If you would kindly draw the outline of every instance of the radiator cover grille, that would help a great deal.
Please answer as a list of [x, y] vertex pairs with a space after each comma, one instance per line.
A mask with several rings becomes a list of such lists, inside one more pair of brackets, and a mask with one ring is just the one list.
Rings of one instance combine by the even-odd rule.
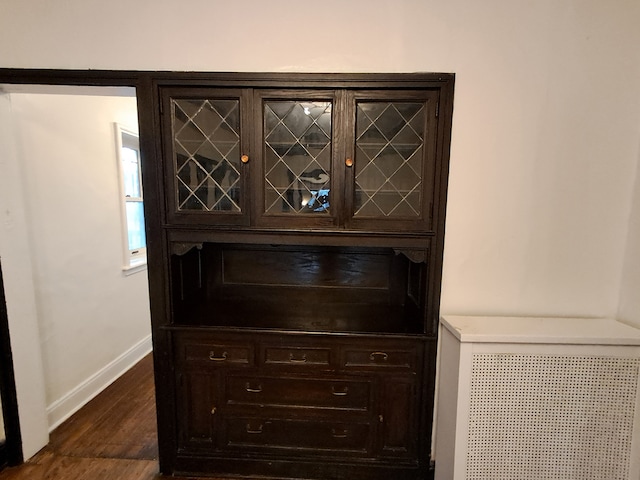
[[626, 480], [628, 476], [640, 361], [636, 358], [624, 358], [604, 356], [575, 356], [520, 354], [474, 354], [472, 362], [466, 480]]

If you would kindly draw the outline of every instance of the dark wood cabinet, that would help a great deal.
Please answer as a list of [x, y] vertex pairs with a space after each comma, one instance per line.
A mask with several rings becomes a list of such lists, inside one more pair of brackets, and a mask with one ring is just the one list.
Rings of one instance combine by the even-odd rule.
[[159, 201], [147, 210], [149, 231], [157, 233], [149, 248], [161, 470], [167, 474], [258, 476], [283, 478], [424, 479], [429, 467], [435, 363], [436, 326], [438, 317], [453, 88], [452, 74], [213, 74], [209, 75], [169, 74], [153, 79], [155, 114], [152, 124], [158, 161], [145, 171], [145, 196]]

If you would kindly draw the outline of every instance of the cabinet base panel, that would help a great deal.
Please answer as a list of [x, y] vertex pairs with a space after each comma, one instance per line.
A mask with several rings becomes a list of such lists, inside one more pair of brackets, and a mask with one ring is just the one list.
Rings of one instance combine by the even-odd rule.
[[386, 464], [350, 463], [335, 462], [327, 459], [313, 461], [271, 459], [233, 458], [220, 458], [187, 456], [180, 456], [176, 459], [175, 468], [170, 472], [162, 472], [166, 475], [217, 477], [261, 478], [266, 479], [342, 480], [429, 480], [429, 466]]

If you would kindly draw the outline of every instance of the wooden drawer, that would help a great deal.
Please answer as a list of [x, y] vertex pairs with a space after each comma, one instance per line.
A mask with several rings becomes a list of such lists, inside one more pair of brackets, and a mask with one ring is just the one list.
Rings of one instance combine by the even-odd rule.
[[296, 345], [264, 345], [263, 360], [265, 365], [284, 366], [296, 366], [301, 367], [305, 366], [322, 367], [329, 367], [333, 362], [334, 353], [332, 348], [328, 346]]
[[373, 428], [367, 423], [354, 423], [265, 418], [253, 417], [227, 417], [222, 420], [224, 425], [225, 445], [228, 448], [254, 449], [268, 451], [286, 451], [294, 455], [296, 451], [300, 453], [319, 455], [333, 454], [362, 456], [371, 452], [373, 441]]
[[371, 408], [374, 386], [372, 381], [368, 379], [354, 379], [300, 378], [288, 376], [282, 377], [273, 377], [242, 375], [228, 375], [225, 380], [226, 405], [256, 406], [280, 408], [315, 409], [329, 411], [335, 410], [369, 412]]
[[176, 344], [176, 353], [178, 362], [185, 364], [216, 367], [245, 366], [250, 366], [255, 364], [255, 354], [253, 344], [246, 342], [237, 341], [220, 338], [198, 338], [195, 336], [184, 337], [178, 337]]
[[417, 372], [420, 364], [421, 354], [421, 348], [419, 343], [391, 344], [380, 343], [380, 344], [365, 345], [361, 347], [344, 347], [341, 352], [341, 367], [347, 369], [397, 370], [412, 372]]

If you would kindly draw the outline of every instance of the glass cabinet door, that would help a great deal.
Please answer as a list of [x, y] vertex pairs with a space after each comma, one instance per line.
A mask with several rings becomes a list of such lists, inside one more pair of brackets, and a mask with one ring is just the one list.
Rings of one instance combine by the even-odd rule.
[[165, 88], [162, 93], [163, 127], [168, 134], [165, 138], [167, 217], [171, 223], [291, 228], [343, 228], [357, 230], [382, 230], [431, 231], [432, 212], [431, 203], [435, 181], [437, 91], [422, 91], [253, 89], [191, 89]]
[[431, 195], [434, 175], [435, 152], [432, 147], [435, 143], [435, 121], [437, 96], [426, 93], [386, 94], [360, 96], [354, 95], [351, 106], [354, 114], [352, 164], [349, 184], [352, 189], [349, 196], [351, 200], [349, 226], [360, 227], [428, 229], [431, 215], [429, 199]]
[[247, 151], [247, 141], [243, 138], [242, 117], [243, 100], [241, 93], [206, 90], [201, 92], [190, 91], [188, 97], [167, 95], [164, 111], [170, 111], [170, 143], [167, 147], [172, 154], [168, 185], [174, 187], [167, 194], [173, 207], [168, 210], [172, 217], [201, 222], [206, 217], [215, 223], [230, 224], [242, 224], [248, 222], [245, 194], [245, 166], [249, 158], [243, 152]]
[[260, 169], [254, 191], [260, 192], [258, 200], [259, 222], [266, 225], [275, 225], [281, 223], [313, 226], [334, 224], [341, 196], [336, 190], [332, 159], [334, 154], [334, 92], [306, 94], [261, 91], [257, 93], [255, 107], [260, 118], [260, 143], [255, 150], [261, 153]]

